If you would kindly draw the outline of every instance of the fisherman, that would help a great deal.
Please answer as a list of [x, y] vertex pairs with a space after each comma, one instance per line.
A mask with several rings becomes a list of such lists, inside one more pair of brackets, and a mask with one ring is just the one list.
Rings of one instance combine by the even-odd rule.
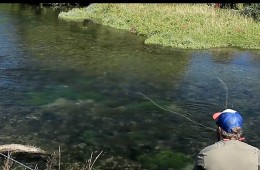
[[242, 136], [243, 132], [242, 129], [243, 123], [243, 119], [239, 112], [231, 109], [227, 109], [222, 112], [218, 112], [213, 114], [213, 118], [216, 122], [217, 126], [217, 135], [219, 141], [212, 145], [208, 146], [199, 152], [197, 159], [195, 163], [194, 170], [260, 170], [260, 153], [259, 149], [248, 144], [244, 142], [244, 138]]

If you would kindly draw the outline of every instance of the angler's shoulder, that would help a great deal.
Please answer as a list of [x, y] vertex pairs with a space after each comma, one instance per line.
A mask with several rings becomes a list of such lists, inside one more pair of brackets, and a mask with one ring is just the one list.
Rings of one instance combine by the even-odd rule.
[[222, 141], [218, 141], [220, 142], [217, 142], [213, 144], [206, 147], [199, 152], [202, 153], [203, 153], [213, 150], [220, 148], [224, 146], [224, 142]]
[[240, 144], [246, 149], [256, 152], [259, 154], [260, 154], [260, 150], [256, 147], [246, 143], [242, 142]]
[[243, 142], [236, 140], [231, 140], [229, 141], [219, 141], [202, 149], [200, 153], [211, 152], [209, 151], [220, 150], [218, 149], [223, 150], [230, 149], [234, 148], [242, 150], [249, 150], [253, 152], [257, 152], [260, 153], [259, 149], [255, 147], [244, 142]]

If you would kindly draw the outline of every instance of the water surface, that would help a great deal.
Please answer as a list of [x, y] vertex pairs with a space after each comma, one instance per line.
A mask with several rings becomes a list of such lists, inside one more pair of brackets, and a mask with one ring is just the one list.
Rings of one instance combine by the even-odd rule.
[[[143, 164], [139, 156], [151, 155], [165, 151], [184, 154], [193, 157], [204, 147], [215, 142], [215, 133], [201, 127], [178, 115], [181, 114], [207, 126], [215, 128], [215, 123], [211, 120], [212, 113], [225, 110], [226, 92], [225, 88], [218, 78], [224, 81], [228, 87], [228, 107], [240, 111], [245, 119], [244, 129], [248, 143], [259, 148], [260, 134], [257, 129], [260, 118], [259, 112], [260, 82], [260, 51], [235, 49], [183, 50], [144, 44], [144, 37], [140, 37], [125, 31], [117, 30], [99, 25], [68, 22], [57, 19], [58, 11], [46, 8], [41, 10], [34, 6], [11, 4], [0, 4], [0, 106], [1, 144], [16, 143], [35, 145], [49, 151], [54, 151], [61, 147], [63, 155], [62, 159], [66, 160], [65, 167], [74, 162], [85, 162], [89, 157], [92, 151], [104, 151], [100, 159], [104, 161], [98, 165], [112, 169], [142, 169]], [[161, 106], [174, 112], [167, 112], [157, 107], [137, 92], [142, 92]], [[120, 164], [113, 167], [111, 162]]]

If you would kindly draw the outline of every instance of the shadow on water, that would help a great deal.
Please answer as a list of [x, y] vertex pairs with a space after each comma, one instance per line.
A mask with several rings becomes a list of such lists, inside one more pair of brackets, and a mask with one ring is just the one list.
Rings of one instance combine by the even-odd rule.
[[182, 162], [192, 163], [193, 156], [197, 154], [199, 150], [215, 141], [215, 134], [186, 120], [178, 115], [161, 110], [136, 92], [140, 91], [145, 94], [164, 107], [187, 116], [198, 122], [214, 128], [214, 123], [211, 119], [212, 113], [224, 110], [226, 92], [218, 77], [225, 81], [229, 88], [229, 97], [228, 106], [241, 112], [245, 118], [245, 131], [247, 135], [248, 142], [259, 147], [259, 133], [257, 129], [259, 118], [259, 87], [260, 52], [235, 49], [181, 50], [156, 46], [148, 46], [143, 43], [144, 38], [124, 31], [112, 29], [91, 23], [87, 24], [61, 21], [57, 19], [58, 12], [46, 7], [39, 12], [34, 6], [6, 5], [0, 4], [0, 41], [1, 45], [0, 56], [0, 90], [2, 95], [0, 99], [1, 114], [0, 119], [2, 131], [0, 136], [2, 144], [7, 143], [20, 143], [36, 145], [50, 151], [55, 150], [61, 146], [65, 162], [63, 166], [76, 162], [85, 162], [92, 151], [105, 150], [96, 167], [111, 167], [111, 169], [124, 169], [128, 167], [132, 169], [166, 169], [170, 167], [178, 169], [187, 165]]

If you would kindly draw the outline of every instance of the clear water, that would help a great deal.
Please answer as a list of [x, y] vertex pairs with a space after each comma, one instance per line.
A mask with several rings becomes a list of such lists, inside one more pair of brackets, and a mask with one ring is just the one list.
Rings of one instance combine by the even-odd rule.
[[[0, 123], [1, 129], [0, 144], [17, 143], [34, 145], [51, 152], [61, 147], [64, 160], [69, 164], [64, 163], [64, 167], [73, 162], [85, 162], [89, 157], [92, 151], [104, 151], [100, 159], [107, 160], [113, 156], [114, 162], [118, 161], [123, 166], [114, 166], [106, 164], [107, 169], [133, 169], [142, 164], [138, 159], [139, 155], [155, 153], [165, 150], [182, 153], [193, 157], [204, 147], [215, 142], [215, 133], [201, 127], [178, 115], [185, 115], [193, 120], [215, 129], [215, 124], [210, 116], [215, 112], [225, 110], [226, 90], [218, 78], [222, 79], [228, 86], [228, 107], [241, 112], [245, 120], [244, 129], [247, 142], [257, 147], [260, 146], [260, 133], [257, 126], [260, 119], [259, 108], [260, 86], [260, 51], [233, 49], [183, 50], [143, 44], [144, 39], [128, 32], [105, 27], [99, 25], [68, 22], [62, 21], [57, 18], [58, 12], [47, 8], [41, 10], [34, 6], [11, 4], [0, 4]], [[152, 99], [161, 106], [176, 113], [167, 112], [158, 108], [138, 93], [139, 91]]]

